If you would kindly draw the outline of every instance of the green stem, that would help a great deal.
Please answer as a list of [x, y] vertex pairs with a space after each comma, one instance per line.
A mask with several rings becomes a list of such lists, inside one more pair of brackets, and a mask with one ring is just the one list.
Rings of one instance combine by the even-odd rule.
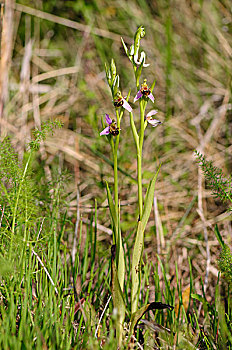
[[117, 165], [118, 167], [117, 162], [117, 150], [116, 150], [113, 155], [114, 167], [114, 193], [115, 205], [116, 213], [118, 213], [118, 176]]
[[[120, 133], [119, 131], [119, 135], [116, 136], [115, 140], [115, 144], [113, 140], [112, 141], [113, 160], [114, 162], [114, 197], [115, 201], [116, 219], [115, 235], [116, 253], [116, 261], [118, 277], [119, 284], [121, 288], [122, 292], [123, 290], [124, 280], [125, 276], [125, 272], [124, 253], [122, 243], [121, 231], [120, 226], [120, 205], [118, 191], [118, 165], [117, 154], [119, 143]], [[121, 116], [119, 113], [118, 109], [116, 109], [117, 125], [120, 131], [120, 124]]]
[[142, 170], [141, 172], [142, 166], [142, 161], [141, 157], [142, 157], [140, 150], [139, 151], [137, 154], [137, 168], [138, 166], [137, 172], [138, 188], [138, 192], [139, 210], [139, 215], [141, 221], [143, 209], [142, 187]]
[[138, 189], [138, 195], [139, 209], [139, 213], [140, 219], [141, 221], [143, 210], [143, 205], [142, 186], [142, 152], [144, 136], [144, 104], [142, 100], [140, 102], [140, 119], [141, 123], [139, 139], [139, 146], [137, 149], [137, 169]]
[[[117, 154], [119, 142], [120, 134], [120, 132], [119, 131], [119, 135], [116, 136], [113, 153], [114, 169], [114, 190], [115, 206], [116, 212], [118, 215], [118, 165]], [[119, 114], [118, 109], [116, 109], [117, 125], [120, 131], [120, 117]]]

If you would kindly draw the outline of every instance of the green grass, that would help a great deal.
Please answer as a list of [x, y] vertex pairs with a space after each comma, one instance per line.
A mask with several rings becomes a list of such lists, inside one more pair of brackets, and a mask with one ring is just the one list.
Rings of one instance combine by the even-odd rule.
[[[65, 185], [64, 178], [56, 172], [56, 186], [45, 186], [51, 197], [49, 207], [43, 202], [35, 181], [36, 174], [28, 162], [20, 164], [8, 139], [1, 144], [4, 151], [0, 159], [2, 174], [2, 182], [6, 187], [5, 196], [2, 196], [1, 213], [1, 286], [0, 323], [1, 327], [0, 344], [1, 349], [29, 349], [33, 348], [66, 349], [80, 348], [87, 349], [100, 348], [100, 344], [104, 344], [104, 349], [117, 348], [114, 332], [114, 314], [112, 303], [109, 299], [111, 291], [110, 262], [110, 252], [108, 252], [108, 258], [99, 254], [97, 239], [97, 203], [91, 217], [84, 240], [81, 221], [78, 239], [75, 261], [71, 261], [71, 252], [72, 244], [68, 244], [66, 235], [69, 230], [74, 230], [74, 226], [67, 217], [66, 205], [62, 193]], [[139, 299], [139, 307], [149, 302], [149, 285], [155, 285], [154, 301], [176, 306], [175, 310], [171, 311], [158, 310], [151, 312], [146, 322], [144, 331], [143, 320], [137, 327], [138, 342], [144, 339], [152, 346], [171, 349], [175, 344], [179, 349], [194, 349], [200, 346], [201, 349], [226, 348], [230, 349], [232, 345], [230, 329], [232, 312], [231, 308], [229, 287], [225, 287], [224, 294], [228, 305], [224, 305], [220, 298], [219, 287], [219, 277], [215, 289], [214, 304], [208, 302], [202, 282], [202, 295], [195, 293], [194, 281], [192, 273], [191, 261], [189, 259], [190, 275], [190, 288], [184, 301], [182, 281], [178, 276], [178, 268], [176, 264], [176, 285], [172, 284], [166, 273], [162, 260], [158, 257], [164, 283], [161, 288], [158, 266], [151, 263], [147, 254], [142, 265], [143, 275], [141, 293]], [[20, 202], [15, 215], [14, 232], [8, 224], [12, 205], [20, 196]], [[39, 209], [39, 217], [36, 205], [27, 210], [29, 189], [37, 203], [43, 203]], [[125, 289], [129, 294], [131, 281], [127, 279]], [[129, 298], [127, 294], [127, 320], [129, 320]], [[198, 314], [199, 301], [202, 306], [203, 313]], [[129, 249], [126, 249], [126, 260], [130, 260]], [[25, 216], [21, 213], [20, 207], [25, 208]], [[25, 189], [21, 193], [22, 183]], [[103, 307], [108, 306], [103, 314]], [[5, 159], [9, 160], [7, 168]], [[97, 340], [95, 334], [98, 326]], [[128, 277], [132, 272], [128, 270]]]
[[[111, 229], [106, 199], [105, 178], [113, 188], [111, 155], [105, 141], [100, 138], [101, 117], [113, 111], [110, 92], [104, 79], [104, 64], [114, 58], [120, 75], [123, 96], [127, 95], [131, 82], [132, 70], [121, 46], [120, 35], [130, 45], [136, 28], [142, 24], [146, 27], [146, 38], [143, 43], [150, 66], [147, 70], [148, 84], [151, 76], [156, 78], [155, 101], [163, 126], [154, 137], [153, 130], [147, 130], [143, 155], [144, 170], [143, 181], [145, 188], [158, 163], [163, 162], [157, 184], [158, 213], [163, 233], [159, 258], [157, 253], [156, 223], [151, 216], [146, 233], [142, 270], [142, 288], [139, 297], [139, 306], [152, 301], [173, 305], [175, 310], [153, 310], [145, 314], [138, 327], [142, 331], [134, 334], [142, 345], [142, 333], [146, 343], [142, 348], [181, 349], [232, 349], [232, 327], [231, 287], [225, 279], [210, 270], [208, 284], [204, 285], [206, 270], [206, 245], [203, 232], [205, 227], [197, 212], [201, 193], [205, 218], [211, 226], [207, 226], [212, 268], [217, 269], [220, 245], [216, 240], [214, 229], [216, 223], [223, 240], [231, 244], [230, 217], [225, 218], [227, 207], [214, 200], [207, 190], [198, 188], [198, 167], [192, 156], [194, 149], [199, 149], [208, 131], [212, 132], [203, 147], [205, 156], [228, 177], [231, 172], [231, 111], [228, 105], [231, 101], [231, 1], [152, 1], [137, 0], [95, 1], [84, 1], [19, 1], [28, 6], [86, 25], [86, 31], [74, 29], [64, 23], [59, 25], [55, 19], [38, 19], [39, 14], [29, 15], [26, 8], [15, 13], [11, 69], [9, 73], [9, 97], [4, 106], [4, 119], [8, 124], [1, 123], [0, 166], [1, 197], [0, 202], [0, 349], [98, 349], [116, 349], [115, 330], [116, 318], [111, 299], [102, 317], [103, 311], [111, 295], [111, 252], [112, 237], [107, 230]], [[124, 117], [119, 152], [119, 175], [122, 227], [127, 276], [131, 275], [131, 250], [138, 213], [136, 207], [136, 191], [135, 151], [129, 126], [129, 118]], [[24, 89], [20, 78], [26, 43], [34, 39], [31, 62], [27, 66], [29, 77], [24, 87], [38, 74], [78, 65], [78, 73], [58, 75], [40, 82], [41, 92]], [[64, 127], [43, 139], [40, 148], [31, 155], [24, 150], [34, 128], [50, 118], [64, 121]], [[129, 331], [131, 281], [128, 276], [125, 282], [126, 320], [125, 328]], [[79, 220], [75, 260], [72, 256], [76, 220]], [[102, 315], [97, 340], [94, 334]], [[103, 37], [95, 32], [98, 28], [105, 30]], [[80, 204], [76, 199], [77, 185], [80, 196]], [[5, 135], [9, 135], [11, 142], [3, 141]], [[218, 117], [218, 123], [213, 129], [213, 123]], [[230, 251], [225, 263], [230, 262]], [[90, 27], [95, 33], [87, 33]], [[128, 348], [127, 339], [123, 345]], [[5, 53], [1, 46], [1, 56]], [[131, 97], [137, 92], [132, 90]]]

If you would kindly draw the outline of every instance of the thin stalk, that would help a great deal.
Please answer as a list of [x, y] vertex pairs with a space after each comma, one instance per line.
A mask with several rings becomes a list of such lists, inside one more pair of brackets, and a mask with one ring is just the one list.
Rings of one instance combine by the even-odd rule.
[[140, 101], [140, 115], [141, 123], [139, 139], [139, 147], [137, 150], [137, 168], [138, 188], [138, 196], [139, 208], [139, 212], [140, 220], [142, 217], [143, 209], [143, 205], [142, 186], [142, 151], [144, 135], [144, 106], [143, 101]]
[[141, 221], [143, 209], [142, 187], [142, 161], [141, 157], [142, 157], [140, 150], [139, 151], [137, 154], [137, 171], [138, 189], [138, 193], [139, 211], [139, 215]]
[[133, 113], [131, 113], [133, 112], [129, 113], [130, 117], [130, 122], [133, 135], [137, 150], [138, 153], [139, 147], [139, 138], [136, 127], [134, 121], [133, 117]]
[[[117, 154], [119, 142], [120, 132], [119, 135], [116, 136], [116, 138], [113, 151], [114, 170], [114, 191], [115, 205], [116, 213], [118, 213], [118, 165]], [[116, 109], [117, 125], [120, 131], [120, 118], [119, 114], [118, 109]]]
[[114, 193], [115, 205], [116, 213], [118, 213], [118, 173], [117, 166], [118, 168], [117, 157], [117, 150], [115, 150], [113, 155], [114, 167]]
[[[125, 274], [124, 252], [123, 250], [121, 233], [120, 226], [120, 208], [118, 190], [118, 163], [117, 154], [119, 143], [120, 133], [116, 137], [114, 142], [112, 137], [111, 140], [111, 146], [113, 155], [114, 169], [114, 198], [115, 202], [116, 218], [117, 222], [116, 223], [115, 231], [116, 257], [116, 263], [119, 283], [120, 285], [122, 291], [123, 289]], [[119, 114], [119, 110], [116, 108], [117, 127], [118, 127], [120, 131], [120, 126], [121, 114]]]

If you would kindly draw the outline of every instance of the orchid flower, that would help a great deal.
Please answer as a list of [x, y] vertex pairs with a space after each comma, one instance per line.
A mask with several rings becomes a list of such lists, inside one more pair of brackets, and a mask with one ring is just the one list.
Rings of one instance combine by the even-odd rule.
[[152, 93], [151, 94], [151, 90], [152, 89], [148, 88], [147, 82], [146, 84], [147, 80], [145, 79], [144, 78], [144, 83], [141, 84], [141, 88], [140, 89], [137, 93], [134, 99], [134, 102], [136, 102], [136, 101], [144, 96], [147, 97], [154, 103], [154, 97]]
[[125, 108], [128, 112], [132, 112], [132, 109], [128, 102], [123, 98], [120, 91], [118, 91], [116, 95], [116, 98], [114, 98], [114, 106], [117, 107], [121, 107]]
[[145, 119], [148, 120], [146, 121], [152, 125], [152, 127], [155, 127], [159, 125], [160, 124], [162, 123], [158, 120], [152, 118], [152, 116], [158, 113], [158, 111], [156, 110], [152, 110], [146, 115]]
[[117, 126], [116, 122], [110, 118], [108, 114], [105, 114], [106, 122], [108, 125], [100, 134], [100, 136], [112, 134], [113, 136], [117, 136], [119, 133], [119, 128]]

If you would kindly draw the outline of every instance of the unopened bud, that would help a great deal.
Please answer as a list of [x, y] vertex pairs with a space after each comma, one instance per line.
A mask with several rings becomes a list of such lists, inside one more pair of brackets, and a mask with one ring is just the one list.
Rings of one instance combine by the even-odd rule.
[[138, 56], [138, 53], [140, 45], [140, 39], [144, 37], [145, 35], [145, 30], [143, 26], [140, 26], [137, 30], [134, 37], [134, 56]]
[[105, 67], [106, 77], [109, 85], [111, 88], [112, 82], [111, 77], [111, 73], [109, 68], [105, 62]]
[[114, 61], [112, 58], [111, 62], [111, 66], [110, 67], [112, 80], [114, 81], [114, 80], [116, 76], [116, 66]]

